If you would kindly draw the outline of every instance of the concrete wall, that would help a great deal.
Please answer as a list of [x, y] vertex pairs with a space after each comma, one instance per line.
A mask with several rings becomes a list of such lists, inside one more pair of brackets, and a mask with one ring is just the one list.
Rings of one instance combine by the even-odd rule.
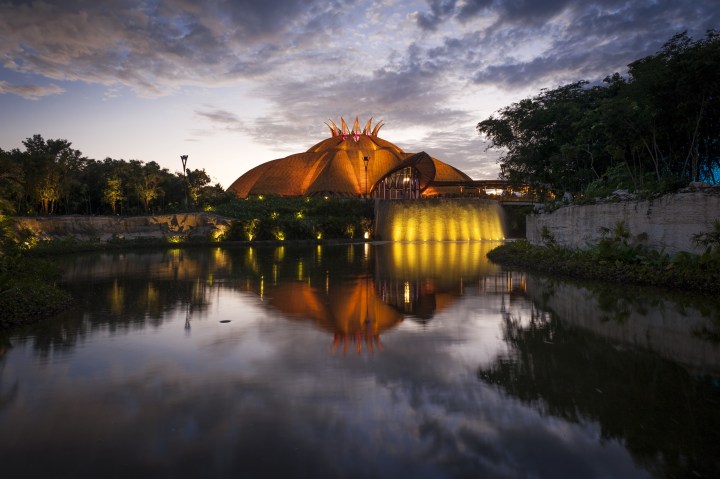
[[80, 241], [96, 241], [146, 239], [165, 239], [173, 237], [209, 239], [224, 232], [230, 227], [231, 220], [220, 216], [204, 213], [189, 213], [165, 215], [128, 217], [112, 216], [79, 216], [35, 217], [17, 217], [19, 228], [29, 229], [40, 240], [74, 239]]
[[612, 228], [623, 220], [633, 236], [646, 233], [648, 238], [645, 244], [656, 249], [663, 249], [670, 254], [682, 251], [701, 253], [704, 249], [696, 247], [692, 241], [692, 234], [712, 231], [714, 221], [720, 221], [720, 188], [713, 187], [700, 190], [682, 192], [650, 200], [638, 200], [612, 201], [594, 205], [566, 206], [549, 213], [531, 215], [527, 217], [527, 240], [534, 244], [542, 244], [541, 232], [545, 226], [559, 245], [570, 247], [583, 248], [600, 240], [600, 227]]

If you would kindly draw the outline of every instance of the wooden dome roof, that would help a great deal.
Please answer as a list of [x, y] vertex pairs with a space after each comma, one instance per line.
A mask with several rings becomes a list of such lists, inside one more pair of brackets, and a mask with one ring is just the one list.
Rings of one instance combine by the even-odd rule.
[[[353, 128], [349, 128], [343, 119], [339, 129], [331, 120], [329, 126], [332, 136], [316, 144], [306, 151], [264, 163], [248, 171], [233, 182], [227, 190], [242, 198], [253, 195], [302, 196], [323, 195], [355, 197], [360, 196], [366, 191], [371, 191], [373, 186], [389, 172], [398, 168], [414, 154], [404, 152], [401, 148], [376, 136], [383, 123], [379, 122], [374, 129], [370, 130], [372, 118], [361, 131], [356, 118]], [[467, 175], [439, 160], [433, 159], [435, 170], [458, 180], [467, 179]], [[369, 157], [366, 183], [364, 157]]]

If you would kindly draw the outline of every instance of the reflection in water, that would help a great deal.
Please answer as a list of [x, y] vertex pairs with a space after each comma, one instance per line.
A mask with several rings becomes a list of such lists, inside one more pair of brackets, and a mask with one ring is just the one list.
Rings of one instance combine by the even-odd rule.
[[629, 347], [646, 349], [683, 364], [698, 374], [711, 374], [720, 377], [720, 349], [717, 342], [712, 340], [713, 331], [720, 330], [720, 314], [716, 298], [675, 293], [673, 300], [667, 297], [667, 292], [629, 286], [621, 288], [611, 285], [582, 286], [530, 276], [527, 280], [527, 294], [544, 310], [554, 312], [569, 325], [589, 331], [598, 336]]
[[508, 354], [498, 357], [493, 364], [479, 369], [478, 374], [481, 380], [501, 387], [504, 392], [540, 410], [545, 414], [576, 423], [592, 420], [600, 425], [602, 440], [621, 440], [640, 464], [659, 477], [716, 477], [720, 469], [720, 414], [720, 387], [708, 378], [695, 378], [677, 364], [657, 357], [654, 353], [632, 351], [612, 342], [601, 340], [589, 332], [534, 308], [528, 318], [507, 316], [504, 320], [504, 339], [511, 347]]
[[304, 474], [315, 477], [718, 477], [720, 436], [720, 353], [714, 336], [719, 309], [696, 298], [678, 301], [652, 297], [649, 293], [590, 289], [500, 270], [485, 258], [491, 243], [390, 243], [349, 245], [215, 248], [80, 255], [66, 259], [64, 282], [78, 300], [76, 306], [53, 320], [0, 337], [0, 460], [8, 477], [71, 477], [121, 474], [135, 477], [182, 476], [278, 476]]
[[712, 307], [716, 299], [676, 293], [677, 300], [667, 300], [666, 293], [646, 288], [621, 288], [611, 285], [580, 286], [560, 281], [531, 276], [526, 279], [528, 296], [536, 303], [528, 316], [504, 314], [503, 338], [512, 347], [491, 365], [480, 368], [478, 375], [483, 381], [500, 386], [507, 393], [541, 409], [544, 413], [574, 422], [590, 418], [600, 425], [602, 438], [622, 440], [637, 459], [659, 477], [715, 477], [720, 469], [720, 382], [720, 346], [697, 332], [717, 327], [720, 311]]

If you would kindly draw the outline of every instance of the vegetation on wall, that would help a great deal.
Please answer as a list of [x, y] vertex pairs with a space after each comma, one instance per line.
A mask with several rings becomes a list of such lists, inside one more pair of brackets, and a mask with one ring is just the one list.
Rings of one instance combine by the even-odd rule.
[[548, 189], [558, 196], [566, 192], [576, 195], [605, 195], [617, 189], [636, 191], [670, 191], [693, 180], [720, 183], [720, 33], [711, 30], [701, 40], [693, 40], [684, 32], [669, 40], [659, 52], [631, 63], [626, 78], [617, 73], [607, 76], [602, 85], [592, 85], [585, 81], [579, 81], [550, 90], [542, 90], [540, 94], [508, 106], [477, 125], [478, 132], [491, 140], [491, 146], [505, 152], [499, 161], [503, 178]]
[[488, 258], [508, 268], [528, 269], [555, 275], [579, 278], [697, 290], [708, 292], [720, 292], [720, 221], [717, 221], [711, 231], [694, 234], [695, 243], [706, 248], [703, 254], [699, 255], [682, 252], [672, 255], [646, 247], [643, 235], [633, 236], [625, 224], [621, 222], [610, 228], [601, 229], [602, 238], [597, 243], [584, 250], [561, 247], [556, 244], [551, 234], [545, 229], [542, 233], [544, 245], [533, 245], [524, 240], [505, 244], [489, 252]]
[[235, 199], [216, 207], [215, 212], [236, 219], [233, 227], [225, 239], [246, 241], [265, 240], [319, 239], [340, 238], [367, 238], [372, 234], [374, 213], [372, 202], [362, 199], [311, 197], [304, 198], [293, 197], [256, 196], [245, 199]]

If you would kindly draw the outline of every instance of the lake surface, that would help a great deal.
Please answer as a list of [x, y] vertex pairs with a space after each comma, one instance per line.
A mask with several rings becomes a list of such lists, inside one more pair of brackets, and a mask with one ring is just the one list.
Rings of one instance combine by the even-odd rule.
[[349, 477], [506, 477], [573, 478], [720, 477], [720, 307], [717, 299], [635, 288], [572, 284], [517, 272], [504, 272], [484, 257], [495, 243], [471, 243], [404, 243], [307, 246], [205, 248], [84, 254], [62, 258], [63, 282], [77, 299], [73, 307], [40, 325], [0, 335], [0, 470], [3, 477]]

